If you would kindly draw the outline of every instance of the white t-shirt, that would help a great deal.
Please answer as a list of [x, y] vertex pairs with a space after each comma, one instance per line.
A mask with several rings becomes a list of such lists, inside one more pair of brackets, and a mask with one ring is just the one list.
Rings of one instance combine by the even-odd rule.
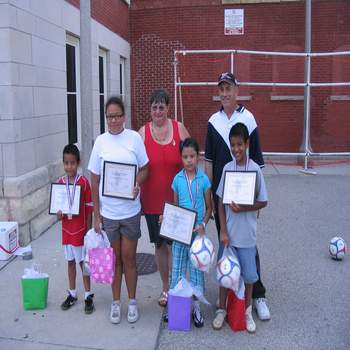
[[[256, 246], [257, 215], [257, 211], [250, 211], [235, 213], [228, 205], [224, 205], [225, 209], [227, 230], [230, 241], [230, 245], [239, 248], [247, 248]], [[257, 173], [256, 183], [255, 200], [263, 202], [268, 201], [268, 197], [264, 178], [260, 168], [253, 160], [249, 159], [247, 168], [236, 165], [235, 158], [232, 161], [226, 164], [223, 170], [221, 178], [216, 194], [221, 198], [223, 197], [223, 191], [224, 175], [226, 170], [231, 171], [245, 171], [243, 170], [254, 171]]]
[[139, 196], [134, 200], [125, 199], [102, 196], [103, 171], [104, 161], [118, 162], [137, 165], [138, 169], [144, 166], [148, 163], [148, 158], [144, 144], [140, 135], [135, 131], [128, 129], [124, 129], [120, 134], [114, 135], [108, 132], [98, 136], [94, 144], [92, 152], [89, 161], [88, 170], [94, 174], [100, 175], [99, 193], [100, 205], [100, 212], [103, 217], [115, 220], [119, 220], [135, 216], [141, 210], [141, 206]]

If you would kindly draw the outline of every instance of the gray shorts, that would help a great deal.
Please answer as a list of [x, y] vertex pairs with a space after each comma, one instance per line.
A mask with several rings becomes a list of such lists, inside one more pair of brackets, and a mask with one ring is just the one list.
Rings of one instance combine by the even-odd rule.
[[116, 240], [120, 240], [122, 235], [131, 240], [138, 240], [141, 236], [140, 222], [141, 216], [141, 211], [138, 214], [132, 217], [119, 220], [115, 220], [102, 217], [102, 224], [105, 231], [111, 244]]

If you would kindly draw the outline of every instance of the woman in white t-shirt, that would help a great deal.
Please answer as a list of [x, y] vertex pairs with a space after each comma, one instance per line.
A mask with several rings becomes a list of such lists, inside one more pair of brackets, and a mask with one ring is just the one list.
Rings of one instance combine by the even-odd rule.
[[[114, 280], [112, 284], [113, 301], [111, 306], [110, 319], [112, 323], [119, 323], [121, 319], [120, 296], [121, 290], [122, 274], [123, 268], [129, 297], [129, 302], [127, 319], [131, 323], [136, 322], [139, 316], [136, 300], [137, 273], [136, 266], [136, 252], [138, 240], [141, 235], [140, 227], [141, 209], [139, 194], [139, 186], [147, 179], [148, 169], [148, 159], [143, 141], [138, 133], [124, 127], [125, 119], [124, 105], [121, 99], [117, 97], [110, 97], [107, 102], [105, 109], [108, 128], [107, 132], [97, 137], [90, 158], [88, 168], [91, 173], [92, 182], [92, 198], [94, 203], [95, 231], [100, 232], [102, 227], [106, 232], [116, 255], [116, 266]], [[105, 162], [115, 162], [135, 165], [137, 170], [136, 185], [133, 189], [134, 200], [107, 196], [103, 194], [103, 177]]]

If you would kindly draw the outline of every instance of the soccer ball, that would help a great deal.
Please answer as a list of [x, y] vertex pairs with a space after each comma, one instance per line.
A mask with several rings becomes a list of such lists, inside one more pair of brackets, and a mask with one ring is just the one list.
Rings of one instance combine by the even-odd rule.
[[204, 272], [208, 271], [210, 266], [214, 259], [214, 248], [212, 242], [206, 237], [199, 237], [194, 240], [191, 246], [190, 251], [190, 259], [194, 267]]
[[238, 285], [240, 277], [241, 272], [239, 263], [237, 259], [231, 256], [224, 256], [218, 261], [216, 269], [217, 279], [220, 285], [226, 288], [235, 289]]
[[343, 238], [339, 237], [333, 237], [330, 242], [329, 245], [329, 252], [331, 257], [336, 260], [341, 260], [344, 258], [345, 254], [347, 251], [347, 246]]

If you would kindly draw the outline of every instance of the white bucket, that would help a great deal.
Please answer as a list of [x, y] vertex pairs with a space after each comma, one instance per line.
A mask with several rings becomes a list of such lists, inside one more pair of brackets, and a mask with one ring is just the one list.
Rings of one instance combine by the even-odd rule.
[[14, 251], [18, 248], [19, 244], [19, 240], [18, 223], [16, 222], [0, 222], [0, 260], [8, 260], [12, 255]]

